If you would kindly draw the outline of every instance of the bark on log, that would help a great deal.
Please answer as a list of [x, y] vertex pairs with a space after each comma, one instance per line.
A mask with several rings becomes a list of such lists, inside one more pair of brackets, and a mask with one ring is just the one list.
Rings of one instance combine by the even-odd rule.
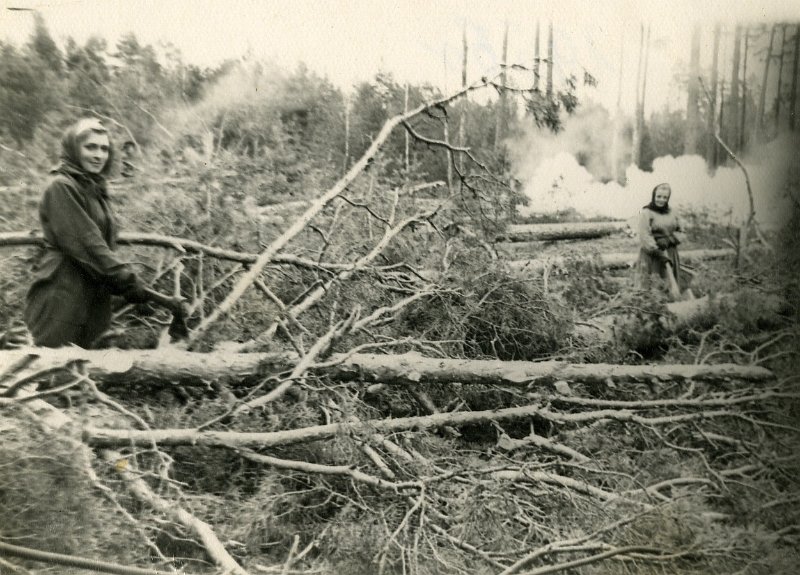
[[[686, 325], [709, 311], [719, 307], [730, 307], [736, 304], [735, 294], [720, 294], [712, 298], [706, 296], [691, 300], [667, 303], [666, 307], [671, 316], [663, 318], [664, 324], [669, 328], [674, 330]], [[626, 325], [632, 325], [637, 321], [634, 316], [621, 314], [615, 315], [601, 316], [583, 324], [576, 325], [573, 333], [584, 340], [599, 343], [613, 341], [615, 330], [624, 330]], [[781, 298], [777, 296], [764, 295], [760, 310], [761, 314], [759, 319], [768, 320], [775, 318], [786, 306], [786, 302]]]
[[108, 573], [119, 575], [167, 575], [167, 571], [126, 566], [85, 557], [50, 552], [14, 545], [0, 541], [0, 556], [7, 556], [16, 557], [32, 561], [40, 562], [95, 572]]
[[644, 417], [631, 410], [601, 410], [576, 414], [554, 413], [537, 401], [536, 404], [492, 410], [438, 413], [433, 415], [345, 422], [268, 432], [200, 431], [195, 429], [179, 428], [140, 430], [107, 428], [88, 426], [83, 429], [83, 439], [87, 444], [98, 447], [167, 445], [200, 445], [209, 447], [256, 448], [267, 448], [328, 439], [340, 434], [354, 434], [371, 436], [377, 433], [388, 433], [434, 429], [450, 426], [454, 427], [471, 424], [496, 422], [536, 416], [563, 423], [584, 423], [609, 419], [634, 422], [646, 425], [671, 425], [681, 421], [731, 416], [734, 412], [726, 410], [710, 410], [677, 416], [657, 418]]
[[[506, 264], [515, 272], [540, 272], [548, 268], [553, 269], [563, 268], [568, 263], [578, 261], [594, 261], [600, 268], [613, 269], [621, 269], [631, 267], [635, 264], [639, 256], [639, 252], [619, 252], [591, 255], [577, 255], [573, 257], [555, 256], [547, 258], [525, 259], [510, 261]], [[690, 262], [694, 261], [729, 257], [735, 255], [735, 250], [730, 248], [725, 249], [693, 250], [682, 251], [680, 255], [682, 261]]]
[[[122, 232], [118, 240], [119, 244], [126, 245], [137, 245], [168, 248], [181, 252], [201, 253], [214, 258], [248, 264], [254, 263], [258, 259], [258, 254], [242, 252], [206, 245], [193, 240], [157, 234], [134, 232]], [[44, 247], [43, 239], [38, 229], [27, 232], [6, 232], [0, 233], [0, 247]], [[273, 263], [294, 265], [314, 269], [345, 269], [347, 264], [320, 263], [288, 254], [278, 254], [273, 258]]]
[[[577, 364], [555, 361], [538, 362], [428, 358], [414, 353], [398, 355], [374, 354], [353, 354], [337, 365], [313, 369], [317, 373], [342, 381], [360, 381], [399, 385], [436, 383], [495, 384], [524, 386], [561, 380], [586, 383], [603, 383], [610, 379], [617, 381], [684, 380], [722, 381], [733, 379], [752, 381], [764, 381], [773, 378], [772, 372], [761, 367], [730, 364], [706, 365], [645, 365]], [[298, 360], [288, 355], [260, 353], [239, 354], [223, 353], [197, 353], [175, 349], [139, 350], [83, 350], [76, 348], [49, 349], [41, 348], [22, 348], [15, 350], [0, 351], [0, 366], [11, 364], [26, 354], [37, 354], [39, 359], [31, 367], [36, 370], [78, 360], [85, 361], [89, 376], [99, 382], [125, 384], [163, 382], [170, 385], [202, 385], [210, 381], [220, 381], [235, 385], [249, 382], [269, 374], [290, 370]]]
[[586, 239], [597, 238], [613, 234], [627, 229], [628, 225], [626, 221], [607, 221], [605, 222], [578, 222], [562, 223], [510, 225], [504, 235], [497, 237], [498, 241], [518, 242], [575, 239]]

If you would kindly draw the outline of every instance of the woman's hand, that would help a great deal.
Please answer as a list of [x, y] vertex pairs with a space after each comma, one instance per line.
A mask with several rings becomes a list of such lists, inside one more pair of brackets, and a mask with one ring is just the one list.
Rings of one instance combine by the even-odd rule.
[[657, 246], [660, 250], [664, 250], [668, 249], [672, 245], [670, 236], [659, 236], [655, 241]]
[[166, 303], [165, 307], [170, 310], [173, 314], [178, 315], [185, 318], [189, 316], [190, 314], [189, 304], [185, 298], [177, 296], [178, 297], [172, 297], [169, 302], [164, 302]]

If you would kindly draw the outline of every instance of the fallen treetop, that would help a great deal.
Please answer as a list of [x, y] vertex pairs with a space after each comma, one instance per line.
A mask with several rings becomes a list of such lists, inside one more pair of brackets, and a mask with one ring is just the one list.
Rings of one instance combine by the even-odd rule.
[[[380, 382], [386, 384], [412, 384], [443, 383], [523, 385], [561, 380], [588, 383], [603, 383], [610, 379], [616, 381], [657, 381], [676, 380], [721, 381], [729, 380], [764, 381], [774, 378], [772, 372], [762, 367], [731, 364], [701, 365], [670, 364], [658, 365], [574, 364], [557, 361], [536, 362], [431, 358], [414, 353], [396, 355], [380, 354], [355, 354], [347, 356], [334, 356], [324, 365], [310, 368], [316, 373], [342, 381]], [[234, 385], [261, 379], [266, 375], [291, 370], [298, 359], [288, 354], [262, 353], [198, 353], [171, 348], [148, 350], [84, 350], [77, 348], [24, 348], [0, 351], [0, 373], [31, 354], [37, 357], [28, 369], [45, 370], [72, 362], [84, 363], [91, 377], [100, 382], [125, 384], [163, 382], [175, 385], [200, 385], [210, 381], [224, 381]]]

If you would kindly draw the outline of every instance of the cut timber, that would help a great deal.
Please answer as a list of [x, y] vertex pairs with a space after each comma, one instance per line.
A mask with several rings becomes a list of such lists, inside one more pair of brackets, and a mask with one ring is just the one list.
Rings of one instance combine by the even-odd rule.
[[[337, 356], [332, 356], [326, 367], [312, 369], [315, 373], [343, 381], [379, 382], [385, 384], [421, 384], [436, 383], [497, 384], [523, 386], [536, 382], [543, 383], [560, 380], [588, 383], [602, 383], [610, 379], [618, 381], [665, 380], [695, 380], [718, 381], [731, 380], [764, 381], [774, 377], [770, 371], [761, 367], [730, 364], [708, 365], [647, 365], [573, 364], [555, 361], [538, 362], [428, 358], [414, 353], [398, 355], [376, 354], [355, 354], [343, 357], [340, 364], [329, 365], [337, 360]], [[104, 383], [131, 384], [161, 382], [165, 384], [202, 385], [210, 381], [220, 381], [235, 385], [262, 378], [266, 375], [291, 370], [298, 359], [287, 355], [258, 353], [197, 353], [175, 349], [141, 350], [100, 350], [26, 348], [15, 350], [0, 351], [0, 367], [11, 364], [26, 354], [35, 354], [39, 357], [30, 369], [41, 370], [74, 361], [84, 362], [91, 378]]]
[[722, 409], [708, 410], [676, 417], [651, 417], [641, 416], [633, 410], [599, 410], [592, 412], [568, 414], [554, 412], [538, 402], [532, 405], [476, 411], [449, 412], [430, 415], [335, 423], [268, 432], [202, 431], [189, 428], [175, 428], [144, 430], [105, 428], [89, 426], [83, 428], [83, 440], [94, 447], [137, 446], [150, 446], [154, 443], [162, 445], [195, 445], [238, 448], [242, 447], [267, 448], [329, 439], [337, 435], [354, 434], [371, 436], [376, 433], [392, 433], [404, 431], [420, 431], [445, 427], [504, 421], [537, 416], [553, 422], [568, 423], [584, 423], [612, 419], [635, 422], [644, 425], [671, 425], [679, 421], [731, 416], [735, 412]]
[[563, 223], [510, 225], [504, 235], [497, 237], [498, 241], [519, 242], [576, 239], [589, 239], [602, 237], [626, 230], [629, 226], [627, 221], [608, 221], [604, 222], [577, 222]]
[[[601, 268], [612, 269], [620, 269], [632, 267], [638, 259], [640, 252], [617, 252], [619, 253], [578, 254], [571, 256], [555, 256], [546, 258], [526, 259], [510, 261], [506, 264], [515, 272], [540, 272], [546, 269], [556, 269], [563, 268], [568, 264], [574, 262], [593, 262]], [[730, 257], [735, 255], [735, 250], [726, 247], [726, 249], [692, 250], [683, 251], [680, 253], [681, 261], [689, 262]]]
[[749, 381], [761, 381], [771, 379], [774, 374], [763, 368], [730, 364], [710, 365], [629, 365], [607, 364], [574, 364], [556, 361], [537, 362], [430, 358], [412, 353], [399, 355], [363, 354], [354, 355], [330, 371], [330, 375], [341, 380], [359, 379], [387, 384], [440, 383], [524, 385], [535, 382], [547, 382], [561, 380], [589, 383], [603, 383], [610, 379], [617, 381], [665, 380], [723, 380], [740, 377]]
[[[736, 293], [719, 294], [712, 298], [705, 296], [692, 300], [672, 302], [665, 305], [670, 316], [661, 317], [661, 323], [671, 331], [682, 327], [710, 312], [720, 309], [730, 309], [736, 305]], [[591, 342], [597, 344], [613, 341], [616, 331], [625, 331], [628, 327], [638, 323], [634, 315], [627, 314], [609, 314], [575, 326], [573, 333], [586, 342]], [[761, 314], [757, 319], [767, 321], [774, 320], [786, 307], [786, 302], [779, 296], [764, 294], [757, 311]]]

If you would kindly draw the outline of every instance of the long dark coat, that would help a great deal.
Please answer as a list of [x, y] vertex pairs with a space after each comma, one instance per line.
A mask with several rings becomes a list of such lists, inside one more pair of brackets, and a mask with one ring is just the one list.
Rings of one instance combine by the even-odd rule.
[[146, 300], [142, 285], [130, 267], [118, 259], [114, 253], [116, 247], [117, 225], [109, 203], [104, 178], [86, 172], [65, 160], [55, 171], [44, 192], [39, 209], [39, 214], [45, 242], [44, 252], [35, 270], [35, 276], [26, 298], [25, 320], [37, 345], [56, 347], [72, 344], [87, 348], [111, 325], [111, 295], [120, 295], [133, 302]]

